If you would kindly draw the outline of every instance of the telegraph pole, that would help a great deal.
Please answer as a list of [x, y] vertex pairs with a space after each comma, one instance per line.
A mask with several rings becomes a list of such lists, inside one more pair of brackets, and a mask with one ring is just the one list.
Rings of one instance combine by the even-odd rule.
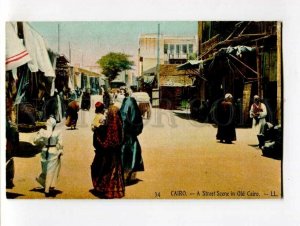
[[60, 54], [60, 25], [58, 22], [58, 54]]
[[263, 98], [262, 80], [261, 69], [261, 54], [258, 46], [256, 44], [256, 54], [257, 68], [257, 72], [258, 88], [258, 94], [260, 98]]
[[70, 65], [71, 63], [71, 52], [70, 41], [69, 43], [69, 55]]
[[158, 24], [157, 42], [157, 59], [156, 74], [157, 84], [157, 88], [153, 88], [152, 91], [152, 106], [155, 107], [159, 107], [159, 102], [160, 92], [159, 88], [160, 84], [159, 72], [160, 60], [160, 39], [159, 41], [160, 35], [160, 24]]

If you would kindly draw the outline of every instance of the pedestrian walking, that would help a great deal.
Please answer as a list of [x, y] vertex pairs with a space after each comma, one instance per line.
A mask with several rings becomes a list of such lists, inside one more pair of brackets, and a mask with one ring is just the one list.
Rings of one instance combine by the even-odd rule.
[[258, 95], [253, 96], [254, 102], [251, 106], [250, 111], [250, 118], [252, 118], [252, 127], [256, 135], [258, 135], [262, 133], [264, 124], [266, 123], [267, 110], [265, 104], [263, 103]]
[[131, 91], [127, 87], [125, 90], [125, 96], [120, 110], [123, 123], [124, 138], [124, 142], [122, 148], [122, 161], [124, 169], [124, 177], [127, 184], [136, 179], [136, 172], [140, 171], [144, 171], [144, 166], [141, 147], [137, 137], [142, 132], [143, 128], [143, 122], [141, 114], [137, 104], [136, 100], [130, 96]]
[[66, 120], [65, 124], [67, 127], [71, 127], [71, 129], [76, 129], [77, 122], [78, 118], [79, 105], [77, 101], [76, 100], [72, 100], [68, 105], [66, 113]]
[[109, 108], [111, 100], [109, 93], [106, 89], [103, 94], [103, 98], [104, 108], [107, 109]]
[[37, 182], [42, 186], [43, 186], [46, 197], [52, 196], [51, 192], [54, 190], [58, 178], [61, 166], [61, 157], [63, 153], [62, 135], [60, 130], [55, 130], [56, 122], [52, 114], [46, 122], [46, 130], [42, 129], [39, 131], [34, 139], [34, 144], [42, 147], [41, 158], [41, 167], [42, 171], [36, 179]]
[[[265, 104], [263, 103], [262, 102], [261, 98], [257, 95], [256, 94], [253, 98], [254, 100], [253, 104], [251, 106], [249, 114], [250, 114], [250, 118], [252, 118], [252, 127], [255, 134], [258, 138], [258, 140], [261, 138], [259, 137], [263, 135], [264, 127], [266, 123], [267, 110]], [[259, 145], [260, 147], [260, 144]]]
[[231, 94], [227, 93], [225, 96], [224, 100], [221, 102], [217, 108], [217, 119], [218, 129], [216, 137], [222, 144], [225, 140], [225, 143], [231, 144], [233, 140], [234, 141], [236, 140], [235, 121], [234, 117], [235, 113], [235, 111], [233, 103], [233, 98]]
[[124, 181], [122, 164], [121, 159], [121, 147], [123, 139], [122, 128], [122, 123], [119, 110], [116, 106], [110, 104], [107, 114], [106, 126], [94, 127], [94, 131], [93, 142], [95, 149], [95, 156], [91, 166], [91, 176], [95, 194], [102, 198], [122, 198], [125, 194], [125, 185]]

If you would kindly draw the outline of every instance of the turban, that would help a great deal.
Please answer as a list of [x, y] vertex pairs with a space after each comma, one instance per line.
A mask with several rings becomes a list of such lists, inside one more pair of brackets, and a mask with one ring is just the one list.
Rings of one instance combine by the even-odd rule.
[[232, 98], [233, 97], [230, 93], [226, 93], [225, 95], [225, 99]]

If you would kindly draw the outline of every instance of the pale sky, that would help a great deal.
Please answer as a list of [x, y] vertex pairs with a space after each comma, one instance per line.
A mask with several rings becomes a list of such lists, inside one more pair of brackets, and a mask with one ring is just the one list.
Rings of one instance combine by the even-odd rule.
[[133, 56], [137, 56], [138, 48], [138, 39], [140, 34], [151, 33], [158, 33], [158, 24], [160, 24], [160, 33], [165, 35], [186, 36], [193, 36], [197, 35], [197, 21], [190, 21], [186, 22], [182, 21], [156, 22], [158, 21], [134, 22], [107, 22], [30, 22], [33, 28], [39, 32], [45, 39], [51, 49], [57, 52], [58, 50], [58, 23], [60, 28], [60, 52], [64, 54], [69, 58], [69, 42], [71, 47], [71, 63], [73, 64], [78, 63], [87, 66], [94, 65], [97, 60], [110, 51], [117, 52], [123, 52]]

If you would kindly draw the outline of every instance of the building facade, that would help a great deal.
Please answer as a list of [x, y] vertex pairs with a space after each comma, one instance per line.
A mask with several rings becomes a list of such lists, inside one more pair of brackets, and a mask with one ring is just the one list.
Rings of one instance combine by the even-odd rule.
[[156, 67], [158, 63], [162, 65], [163, 64], [180, 64], [185, 62], [189, 59], [196, 57], [198, 50], [198, 43], [197, 36], [170, 36], [161, 34], [158, 39], [158, 34], [142, 34], [139, 39], [139, 57], [138, 74], [139, 76], [143, 75], [143, 72], [147, 71], [152, 68]]

